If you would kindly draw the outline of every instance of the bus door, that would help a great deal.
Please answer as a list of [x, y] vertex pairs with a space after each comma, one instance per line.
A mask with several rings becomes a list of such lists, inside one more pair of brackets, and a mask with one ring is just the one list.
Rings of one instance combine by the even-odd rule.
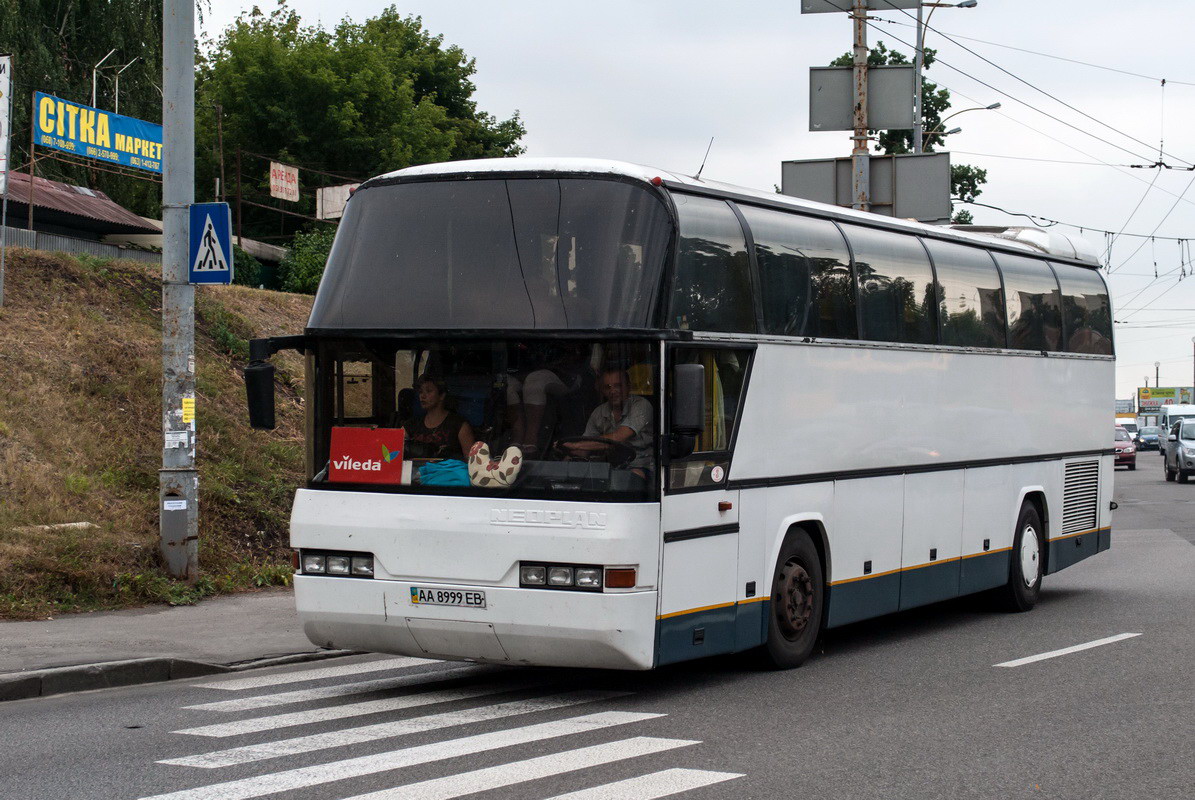
[[657, 664], [664, 664], [705, 656], [736, 651], [738, 597], [739, 491], [726, 489], [736, 426], [752, 353], [749, 349], [695, 346], [671, 348], [669, 363], [701, 363], [705, 368], [705, 427], [691, 455], [672, 459], [667, 468], [665, 493], [662, 502], [662, 546], [657, 635]]

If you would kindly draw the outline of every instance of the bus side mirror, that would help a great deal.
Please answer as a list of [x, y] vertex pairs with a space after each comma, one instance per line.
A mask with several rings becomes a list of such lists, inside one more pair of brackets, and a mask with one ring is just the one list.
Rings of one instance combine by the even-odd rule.
[[274, 386], [275, 368], [269, 361], [259, 360], [249, 364], [244, 370], [250, 424], [253, 429], [264, 430], [272, 430], [276, 427]]
[[700, 364], [675, 364], [672, 371], [671, 454], [673, 458], [684, 458], [694, 451], [697, 437], [703, 432], [706, 418], [705, 397], [705, 373], [704, 366]]

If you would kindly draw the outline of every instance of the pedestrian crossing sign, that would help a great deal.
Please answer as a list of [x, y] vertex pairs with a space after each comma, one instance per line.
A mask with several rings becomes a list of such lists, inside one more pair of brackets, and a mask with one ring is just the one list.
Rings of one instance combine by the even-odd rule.
[[233, 256], [231, 242], [231, 215], [228, 203], [205, 203], [190, 205], [189, 263], [189, 282], [193, 284], [231, 284], [233, 277]]

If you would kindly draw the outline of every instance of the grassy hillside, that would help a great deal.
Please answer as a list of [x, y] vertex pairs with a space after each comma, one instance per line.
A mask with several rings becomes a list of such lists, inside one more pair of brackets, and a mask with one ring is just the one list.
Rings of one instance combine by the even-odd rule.
[[200, 579], [191, 586], [167, 578], [158, 559], [157, 473], [161, 460], [161, 321], [159, 268], [146, 265], [15, 249], [7, 255], [4, 307], [0, 308], [0, 618], [22, 618], [157, 602], [186, 603], [205, 595], [289, 582], [287, 523], [292, 493], [302, 476], [302, 363], [293, 352], [274, 357], [279, 376], [278, 431], [258, 432], [248, 428], [240, 369], [247, 359], [247, 338], [302, 331], [312, 298], [233, 286], [200, 287], [196, 297], [197, 423], [200, 500]]

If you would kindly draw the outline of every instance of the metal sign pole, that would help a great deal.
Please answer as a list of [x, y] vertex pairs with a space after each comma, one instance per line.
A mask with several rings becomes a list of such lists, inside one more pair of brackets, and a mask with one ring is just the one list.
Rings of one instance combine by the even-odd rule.
[[160, 475], [160, 550], [171, 576], [192, 581], [198, 576], [198, 476], [196, 468], [195, 411], [194, 288], [188, 281], [189, 207], [194, 200], [194, 0], [163, 0], [163, 248], [162, 265], [163, 409], [162, 424], [164, 437]]
[[870, 204], [868, 137], [867, 130], [868, 53], [866, 34], [867, 16], [867, 0], [854, 0], [851, 16], [854, 29], [853, 60], [854, 95], [852, 167], [852, 208], [868, 211]]
[[0, 57], [0, 110], [0, 158], [4, 170], [0, 176], [0, 240], [0, 308], [4, 302], [4, 284], [7, 238], [7, 217], [10, 146], [12, 110], [11, 94], [12, 80], [12, 56], [4, 55]]

